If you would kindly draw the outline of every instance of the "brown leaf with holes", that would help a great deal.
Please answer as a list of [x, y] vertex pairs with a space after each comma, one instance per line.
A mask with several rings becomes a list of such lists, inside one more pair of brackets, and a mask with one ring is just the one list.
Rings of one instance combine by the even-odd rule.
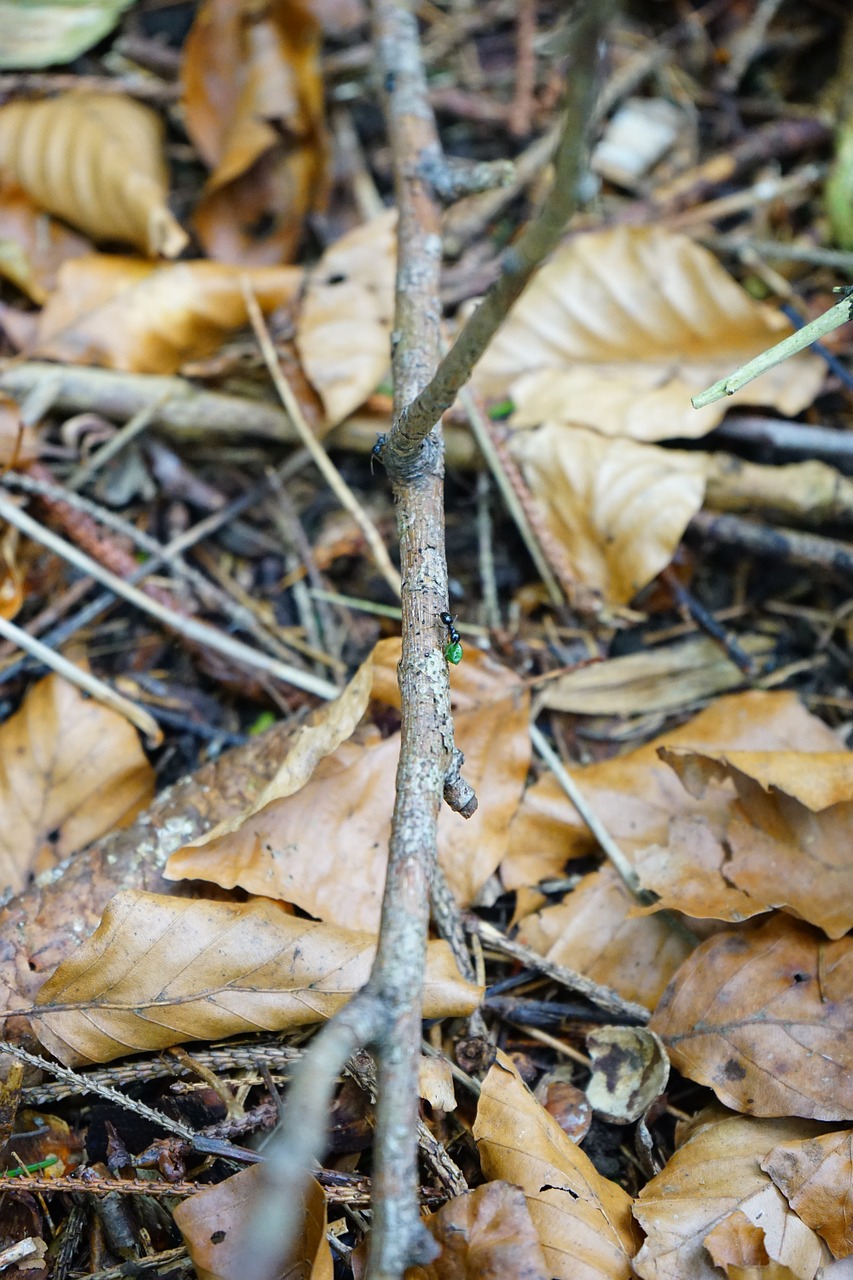
[[441, 1255], [431, 1264], [411, 1267], [405, 1273], [405, 1280], [547, 1280], [548, 1275], [543, 1251], [522, 1190], [505, 1182], [493, 1181], [448, 1201], [438, 1212], [425, 1219], [425, 1225], [441, 1248]]
[[724, 833], [728, 856], [722, 868], [723, 876], [760, 910], [779, 905], [824, 930], [832, 938], [840, 938], [853, 927], [853, 842], [849, 836], [853, 819], [853, 754], [846, 752], [805, 753], [798, 751], [733, 751], [711, 754], [662, 749], [661, 756], [673, 767], [692, 796], [701, 798], [710, 783], [731, 782], [737, 797]]
[[50, 99], [12, 102], [0, 108], [0, 170], [6, 180], [14, 180], [44, 209], [62, 218], [94, 240], [126, 242], [153, 256], [175, 257], [186, 247], [187, 237], [167, 206], [168, 178], [162, 153], [163, 126], [156, 112], [132, 99], [112, 94], [69, 93]]
[[525, 1086], [510, 1059], [501, 1050], [483, 1082], [473, 1131], [485, 1175], [491, 1179], [503, 1179], [522, 1188], [543, 1249], [548, 1275], [556, 1280], [627, 1280], [632, 1275], [631, 1260], [638, 1242], [631, 1216], [631, 1199], [620, 1187], [599, 1174], [587, 1156], [567, 1136]]
[[262, 311], [267, 313], [292, 301], [301, 283], [302, 271], [293, 267], [239, 269], [200, 260], [160, 266], [121, 256], [89, 255], [65, 263], [59, 270], [58, 285], [42, 312], [34, 354], [71, 363], [93, 364], [130, 372], [172, 374], [185, 362], [214, 352], [231, 333], [247, 324], [247, 313], [241, 286], [241, 275], [248, 277]]
[[[351, 928], [375, 930], [378, 926], [387, 860], [400, 740], [399, 732], [384, 738], [369, 725], [320, 761], [300, 788], [279, 796], [273, 793], [240, 823], [171, 855], [165, 871], [172, 879], [202, 879], [294, 903], [315, 917]], [[476, 814], [467, 820], [445, 806], [439, 817], [439, 857], [449, 883], [461, 905], [470, 904], [505, 854], [508, 824], [519, 803], [529, 765], [529, 694], [505, 669], [473, 652], [465, 664], [494, 674], [492, 679], [480, 673], [480, 700], [455, 713], [455, 741], [465, 756], [464, 776], [474, 788], [480, 801]], [[385, 686], [390, 653], [399, 651], [399, 640], [384, 647], [373, 695]], [[494, 744], [499, 738], [502, 751], [495, 753]]]
[[[181, 1232], [199, 1280], [245, 1280], [248, 1253], [247, 1234], [250, 1230], [257, 1201], [264, 1185], [264, 1165], [257, 1164], [213, 1186], [205, 1187], [175, 1207], [173, 1216]], [[333, 1280], [334, 1270], [331, 1252], [326, 1236], [327, 1218], [324, 1190], [312, 1177], [308, 1182], [303, 1203], [303, 1221], [287, 1257], [281, 1260], [280, 1275], [303, 1280]]]
[[710, 1086], [725, 1105], [755, 1116], [795, 1115], [824, 1120], [853, 1119], [853, 938], [828, 942], [813, 928], [780, 914], [761, 926], [717, 934], [699, 946], [685, 962], [659, 1004], [649, 1026], [664, 1040], [673, 1066], [694, 1081]]
[[5, 185], [0, 190], [0, 274], [28, 296], [33, 301], [42, 305], [55, 285], [58, 268], [67, 259], [91, 252], [91, 243], [45, 212], [17, 185]]
[[[710, 786], [701, 801], [691, 798], [657, 754], [661, 746], [694, 748], [706, 752], [737, 750], [795, 750], [808, 753], [840, 750], [840, 740], [821, 720], [807, 712], [795, 693], [751, 691], [720, 698], [685, 724], [620, 757], [571, 770], [592, 808], [627, 854], [652, 844], [666, 844], [670, 818], [680, 815], [703, 815], [713, 822], [723, 821], [728, 812], [731, 794], [721, 785]], [[528, 789], [511, 827], [508, 855], [501, 867], [501, 877], [507, 889], [533, 884], [548, 875], [560, 875], [567, 860], [590, 853], [596, 845], [554, 777], [548, 774]]]
[[[193, 1039], [217, 1039], [240, 1033], [278, 1030], [322, 1022], [339, 1009], [367, 981], [376, 945], [376, 936], [293, 917], [272, 901], [258, 899], [244, 903], [179, 899], [131, 890], [113, 897], [97, 930], [63, 963], [42, 987], [29, 1017], [37, 1034], [49, 1051], [68, 1065], [108, 1061], [129, 1052], [152, 1051]], [[476, 1008], [482, 991], [460, 977], [446, 942], [429, 942], [424, 1000], [425, 1017], [467, 1016]]]
[[52, 674], [31, 688], [19, 710], [0, 727], [0, 808], [4, 817], [0, 833], [0, 886], [18, 892], [31, 874], [41, 874], [114, 827], [126, 824], [151, 801], [155, 777], [132, 726], [118, 713], [84, 696], [76, 687]]
[[347, 234], [330, 247], [309, 275], [297, 324], [296, 345], [305, 373], [321, 397], [326, 413], [326, 425], [330, 430], [367, 400], [390, 367], [390, 338], [393, 319], [396, 260], [396, 210], [390, 210]]
[[847, 1129], [810, 1138], [779, 1143], [762, 1159], [761, 1166], [784, 1195], [793, 1211], [826, 1241], [835, 1258], [844, 1258], [853, 1254], [853, 1131]]
[[615, 603], [624, 604], [669, 564], [690, 520], [702, 506], [705, 490], [704, 465], [701, 456], [675, 452], [621, 438], [613, 440], [590, 430], [550, 421], [534, 431], [517, 433], [510, 441], [511, 450], [544, 514], [549, 531], [565, 554], [574, 579]]
[[643, 1188], [634, 1204], [634, 1215], [648, 1237], [634, 1261], [635, 1271], [645, 1280], [717, 1280], [720, 1273], [712, 1262], [712, 1256], [732, 1262], [745, 1252], [755, 1266], [762, 1248], [770, 1260], [789, 1269], [798, 1280], [812, 1280], [830, 1255], [817, 1235], [796, 1217], [758, 1162], [779, 1143], [814, 1135], [818, 1126], [797, 1119], [761, 1120], [712, 1112], [710, 1122], [702, 1125], [670, 1158], [664, 1169]]
[[812, 404], [826, 373], [813, 353], [802, 353], [728, 398], [697, 412], [689, 402], [697, 387], [709, 385], [790, 333], [790, 323], [780, 312], [757, 302], [727, 274], [711, 253], [686, 236], [657, 227], [621, 227], [578, 235], [546, 262], [515, 305], [474, 372], [474, 380], [484, 394], [499, 399], [511, 397], [517, 409], [512, 424], [527, 427], [547, 420], [586, 426], [604, 434], [646, 441], [703, 436], [716, 426], [733, 403], [772, 405], [789, 416]]
[[327, 151], [323, 119], [323, 87], [319, 64], [320, 30], [309, 5], [300, 0], [275, 0], [262, 6], [250, 0], [203, 0], [185, 44], [182, 68], [183, 105], [188, 133], [212, 172], [193, 221], [207, 254], [223, 262], [270, 266], [293, 259], [307, 214], [323, 205], [326, 188]]
[[634, 901], [611, 866], [607, 866], [585, 876], [579, 885], [557, 905], [544, 908], [520, 920], [518, 939], [553, 963], [564, 965], [614, 990], [623, 997], [653, 1009], [666, 987], [692, 949], [692, 944], [667, 921], [653, 917], [634, 918]]

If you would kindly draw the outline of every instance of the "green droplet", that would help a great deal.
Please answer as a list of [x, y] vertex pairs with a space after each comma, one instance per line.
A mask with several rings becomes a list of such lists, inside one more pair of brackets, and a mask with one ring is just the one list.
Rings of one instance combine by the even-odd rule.
[[445, 649], [445, 657], [448, 662], [454, 665], [458, 665], [461, 661], [463, 656], [463, 649], [461, 643], [457, 642], [450, 642]]

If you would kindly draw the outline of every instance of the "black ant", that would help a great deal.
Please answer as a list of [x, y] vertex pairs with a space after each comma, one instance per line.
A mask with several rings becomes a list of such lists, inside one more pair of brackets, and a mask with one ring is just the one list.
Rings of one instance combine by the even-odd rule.
[[382, 454], [387, 438], [386, 434], [379, 434], [371, 451], [370, 466], [371, 474], [374, 474], [374, 460], [382, 461]]
[[460, 640], [460, 634], [455, 625], [455, 620], [449, 612], [443, 610], [439, 615], [441, 621], [448, 629], [449, 640], [445, 650], [445, 657], [448, 662], [457, 665], [462, 660], [463, 650]]

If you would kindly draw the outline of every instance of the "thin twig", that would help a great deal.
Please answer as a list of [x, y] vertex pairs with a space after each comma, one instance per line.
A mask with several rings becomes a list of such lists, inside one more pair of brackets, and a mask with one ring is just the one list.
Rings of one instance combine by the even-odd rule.
[[143, 708], [126, 698], [90, 672], [72, 662], [31, 635], [27, 631], [0, 615], [0, 635], [71, 683], [125, 718], [144, 734], [150, 747], [157, 747], [163, 742], [163, 735], [155, 719]]
[[353, 517], [364, 536], [377, 567], [394, 595], [400, 597], [400, 577], [393, 565], [382, 537], [352, 490], [346, 483], [307, 423], [297, 400], [285, 376], [271, 339], [267, 325], [247, 277], [242, 276], [241, 284], [249, 318], [268, 371], [283, 405], [301, 440], [324, 479], [344, 509]]

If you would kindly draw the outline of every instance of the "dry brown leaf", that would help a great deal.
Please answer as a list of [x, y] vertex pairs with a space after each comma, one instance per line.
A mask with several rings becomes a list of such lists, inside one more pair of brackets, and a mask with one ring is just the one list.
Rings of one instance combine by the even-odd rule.
[[[635, 852], [633, 862], [643, 887], [658, 895], [654, 906], [633, 909], [636, 915], [654, 913], [663, 909], [674, 909], [694, 918], [740, 922], [767, 911], [770, 905], [756, 900], [729, 883], [726, 877], [730, 852], [717, 822], [713, 827], [706, 816], [678, 816], [670, 821], [667, 844], [653, 845]], [[784, 891], [777, 885], [777, 891], [784, 896]]]
[[449, 1201], [436, 1213], [426, 1219], [424, 1223], [442, 1249], [439, 1258], [429, 1265], [408, 1268], [404, 1280], [547, 1280], [548, 1275], [542, 1250], [522, 1189], [500, 1181], [493, 1181]]
[[91, 252], [91, 243], [71, 230], [39, 208], [19, 186], [2, 186], [0, 190], [0, 274], [38, 304], [43, 304], [54, 285], [58, 268], [67, 259]]
[[733, 751], [715, 755], [662, 750], [662, 757], [674, 768], [692, 795], [701, 797], [710, 782], [732, 781], [738, 798], [724, 836], [730, 856], [723, 866], [724, 877], [756, 903], [756, 910], [779, 905], [822, 929], [832, 938], [840, 938], [853, 927], [853, 843], [849, 837], [853, 820], [853, 753], [825, 753]]
[[[543, 705], [551, 709], [585, 715], [644, 715], [658, 711], [673, 712], [735, 688], [745, 682], [744, 674], [721, 650], [717, 641], [702, 636], [609, 659], [581, 667], [543, 685], [538, 695]], [[758, 660], [772, 652], [775, 643], [770, 637], [757, 635], [738, 635], [738, 645]]]
[[368, 399], [390, 366], [390, 338], [393, 319], [396, 260], [396, 210], [389, 210], [349, 233], [333, 244], [310, 274], [297, 324], [296, 348], [306, 374], [323, 401], [328, 429], [339, 423]]
[[8, 466], [19, 467], [39, 456], [39, 441], [33, 426], [24, 425], [21, 419], [21, 408], [17, 401], [4, 393], [0, 393], [0, 466]]
[[450, 1112], [455, 1110], [457, 1105], [450, 1062], [444, 1057], [427, 1056], [422, 1054], [420, 1058], [418, 1085], [419, 1096], [430, 1104], [432, 1108]]
[[116, 95], [71, 93], [40, 101], [17, 101], [0, 108], [0, 168], [5, 178], [16, 181], [41, 207], [63, 218], [96, 241], [125, 241], [152, 255], [175, 257], [185, 248], [188, 238], [167, 207], [168, 178], [162, 154], [162, 123], [155, 112], [134, 100]]
[[303, 277], [300, 269], [291, 267], [238, 269], [202, 260], [161, 266], [119, 256], [89, 255], [65, 263], [58, 272], [58, 286], [42, 311], [35, 354], [72, 363], [94, 364], [130, 372], [172, 374], [186, 361], [214, 353], [230, 333], [248, 323], [240, 277], [248, 278], [262, 311], [269, 312], [292, 301]]
[[643, 1027], [605, 1026], [593, 1030], [587, 1037], [587, 1050], [592, 1063], [592, 1075], [585, 1091], [589, 1102], [598, 1114], [614, 1123], [627, 1124], [638, 1120], [664, 1091], [669, 1077], [669, 1062], [664, 1046], [657, 1035]]
[[853, 1255], [853, 1131], [848, 1129], [804, 1139], [783, 1142], [773, 1148], [761, 1161], [761, 1167], [785, 1196], [792, 1210], [826, 1241], [835, 1258], [840, 1259]]
[[664, 1169], [644, 1187], [634, 1205], [634, 1215], [648, 1236], [633, 1265], [643, 1280], [717, 1280], [720, 1274], [710, 1259], [709, 1242], [721, 1257], [723, 1250], [730, 1255], [743, 1239], [743, 1215], [763, 1232], [763, 1246], [770, 1259], [789, 1268], [799, 1280], [812, 1280], [821, 1265], [828, 1260], [828, 1252], [816, 1234], [799, 1221], [758, 1163], [777, 1144], [813, 1135], [817, 1127], [795, 1119], [765, 1120], [728, 1116], [700, 1127], [670, 1158]]
[[625, 603], [669, 564], [691, 518], [701, 508], [705, 491], [704, 466], [700, 455], [677, 454], [660, 448], [623, 439], [609, 439], [592, 431], [549, 420], [535, 431], [520, 433], [511, 438], [511, 451], [520, 465], [533, 495], [541, 503], [550, 533], [563, 549], [575, 579], [615, 603]]
[[[171, 879], [202, 879], [295, 903], [313, 916], [351, 928], [374, 930], [378, 927], [390, 835], [400, 734], [381, 739], [375, 730], [363, 730], [358, 741], [345, 742], [318, 764], [309, 780], [294, 793], [272, 798], [231, 830], [175, 852], [164, 869]], [[451, 888], [462, 906], [470, 904], [505, 855], [509, 819], [518, 807], [530, 760], [528, 693], [513, 679], [514, 693], [495, 702], [483, 701], [455, 713], [455, 742], [465, 754], [465, 776], [476, 789], [480, 803], [477, 813], [467, 821], [447, 808], [439, 817], [439, 857]], [[491, 684], [502, 692], [507, 686], [505, 669], [499, 669], [501, 677]], [[381, 667], [386, 669], [390, 650], [386, 645]], [[387, 681], [381, 668], [377, 683], [383, 687]], [[495, 753], [494, 744], [499, 738], [502, 751]]]
[[252, 0], [206, 0], [199, 7], [185, 46], [182, 69], [183, 103], [188, 133], [212, 171], [193, 221], [207, 253], [220, 261], [271, 266], [292, 259], [299, 242], [306, 213], [321, 206], [325, 197], [327, 156], [323, 120], [323, 89], [319, 63], [320, 29], [309, 7], [300, 0], [276, 0], [260, 6]]
[[519, 940], [554, 963], [563, 965], [617, 991], [622, 997], [654, 1009], [664, 990], [692, 949], [690, 942], [666, 921], [652, 917], [632, 918], [634, 901], [610, 865], [584, 877], [583, 881], [557, 905], [534, 913], [520, 922]]
[[503, 1179], [521, 1187], [526, 1197], [531, 1218], [539, 1234], [549, 1276], [559, 1280], [627, 1280], [632, 1275], [631, 1260], [638, 1243], [631, 1217], [631, 1199], [618, 1185], [601, 1176], [585, 1154], [566, 1135], [525, 1086], [510, 1059], [501, 1050], [483, 1082], [473, 1132], [486, 1176], [490, 1179]]
[[[659, 746], [686, 747], [705, 751], [793, 749], [804, 752], [839, 751], [841, 742], [823, 722], [808, 713], [793, 692], [750, 692], [720, 698], [684, 725], [623, 756], [572, 771], [590, 805], [619, 844], [629, 853], [652, 844], [666, 844], [670, 817], [699, 814], [721, 821], [727, 814], [731, 795], [722, 787], [710, 787], [701, 801], [693, 800], [658, 756]], [[581, 819], [551, 774], [529, 787], [510, 829], [509, 852], [501, 868], [501, 877], [507, 890], [534, 884], [544, 877], [561, 874], [566, 860], [590, 853], [595, 846]]]
[[[741, 1276], [744, 1268], [761, 1268], [762, 1280], [770, 1261], [764, 1242], [764, 1230], [752, 1222], [742, 1210], [737, 1209], [713, 1227], [704, 1240], [704, 1245], [714, 1264], [733, 1278]], [[785, 1280], [789, 1280], [792, 1274], [786, 1267], [784, 1271]]]
[[815, 929], [779, 914], [760, 927], [720, 933], [700, 945], [683, 965], [660, 1002], [650, 1024], [666, 1044], [673, 1066], [691, 1079], [711, 1087], [723, 1103], [747, 1114], [763, 1116], [793, 1115], [825, 1120], [853, 1119], [853, 938], [827, 943]]
[[[376, 945], [375, 936], [292, 917], [279, 904], [261, 899], [243, 903], [177, 899], [130, 890], [111, 899], [98, 928], [41, 988], [30, 1017], [37, 1034], [49, 1051], [68, 1065], [107, 1061], [124, 1053], [158, 1049], [192, 1039], [215, 1039], [249, 1031], [269, 1031], [321, 1022], [342, 1007], [368, 977]], [[424, 1017], [467, 1016], [476, 1008], [481, 991], [460, 977], [446, 942], [429, 942], [424, 1000]]]
[[736, 284], [709, 252], [685, 236], [657, 227], [621, 227], [579, 236], [547, 262], [520, 298], [475, 371], [475, 382], [484, 394], [500, 399], [510, 395], [516, 406], [515, 425], [531, 425], [550, 420], [590, 427], [605, 434], [649, 441], [677, 437], [701, 437], [716, 426], [733, 403], [772, 405], [788, 416], [810, 405], [826, 376], [818, 358], [807, 352], [779, 366], [732, 397], [696, 412], [689, 402], [697, 387], [709, 385], [790, 333], [790, 325], [781, 313], [758, 303]]
[[19, 892], [30, 873], [41, 873], [118, 825], [126, 824], [151, 801], [155, 777], [132, 726], [121, 715], [86, 697], [76, 687], [52, 674], [31, 688], [19, 710], [0, 727], [0, 810], [4, 814], [0, 835], [0, 886]]
[[[178, 1205], [174, 1211], [174, 1219], [182, 1234], [199, 1280], [246, 1280], [248, 1251], [246, 1237], [251, 1228], [253, 1210], [264, 1182], [264, 1168], [257, 1164], [214, 1186], [204, 1188]], [[327, 1217], [324, 1190], [312, 1177], [305, 1192], [303, 1224], [286, 1258], [282, 1258], [279, 1274], [292, 1280], [333, 1280], [334, 1270], [331, 1252], [326, 1236]]]

